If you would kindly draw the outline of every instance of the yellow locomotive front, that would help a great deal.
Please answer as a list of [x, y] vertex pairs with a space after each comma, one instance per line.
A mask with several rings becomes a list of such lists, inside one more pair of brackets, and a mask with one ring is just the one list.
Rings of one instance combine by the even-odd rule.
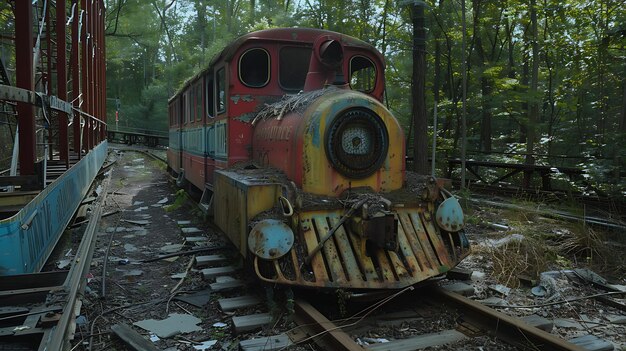
[[[458, 201], [443, 189], [438, 181], [428, 176], [421, 176], [405, 171], [405, 135], [394, 116], [375, 98], [367, 94], [349, 89], [344, 83], [333, 86], [315, 88], [286, 98], [268, 106], [258, 113], [253, 123], [252, 164], [216, 172], [215, 183], [215, 220], [245, 256], [252, 259], [257, 276], [267, 282], [300, 287], [355, 289], [397, 289], [412, 285], [442, 274], [454, 267], [469, 251], [469, 244], [463, 233], [463, 214]], [[317, 76], [334, 76], [342, 55], [341, 41], [327, 36], [315, 43], [307, 83]]]

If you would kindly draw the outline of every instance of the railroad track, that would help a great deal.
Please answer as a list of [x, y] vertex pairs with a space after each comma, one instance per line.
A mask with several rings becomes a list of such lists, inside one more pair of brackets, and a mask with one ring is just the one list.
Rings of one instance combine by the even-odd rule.
[[[92, 211], [82, 233], [82, 239], [69, 265], [70, 269], [3, 277], [0, 282], [0, 350], [62, 350], [67, 348], [75, 330], [77, 312], [80, 308], [78, 297], [82, 294], [87, 283], [86, 277], [89, 269], [95, 246], [95, 237], [107, 191], [102, 190], [101, 194], [91, 206]], [[110, 175], [101, 183], [105, 190], [110, 181]]]
[[[440, 287], [434, 285], [426, 288], [419, 293], [427, 293], [428, 298], [410, 291], [406, 294], [414, 296], [408, 300], [415, 301], [416, 296], [421, 296], [421, 301], [435, 300], [441, 303], [452, 310], [456, 310], [460, 316], [456, 329], [447, 329], [366, 346], [359, 345], [349, 333], [360, 323], [375, 324], [381, 322], [374, 317], [366, 321], [363, 317], [333, 322], [326, 317], [309, 302], [303, 299], [296, 299], [296, 309], [295, 320], [299, 326], [299, 330], [292, 331], [289, 335], [294, 343], [312, 340], [324, 350], [351, 351], [382, 351], [389, 350], [397, 351], [412, 350], [458, 342], [477, 336], [488, 335], [502, 343], [508, 344], [509, 349], [502, 345], [495, 348], [515, 350], [520, 349], [574, 351], [582, 351], [587, 349], [562, 339], [538, 327], [546, 327], [542, 320], [536, 318], [522, 319], [509, 316], [485, 305]], [[413, 318], [420, 319], [420, 323], [425, 323], [419, 312], [419, 306], [413, 305], [418, 311], [407, 308], [405, 313], [396, 314], [398, 318], [397, 323]], [[394, 324], [393, 320], [386, 319], [384, 324]], [[274, 350], [277, 348], [268, 348], [265, 350]]]

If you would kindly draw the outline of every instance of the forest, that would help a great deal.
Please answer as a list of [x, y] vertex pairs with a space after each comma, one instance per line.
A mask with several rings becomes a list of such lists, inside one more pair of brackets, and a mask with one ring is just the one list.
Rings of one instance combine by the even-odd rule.
[[[412, 136], [411, 89], [413, 42], [412, 10], [423, 7], [426, 31], [426, 113], [428, 117], [428, 144], [431, 148], [435, 131], [437, 161], [459, 157], [462, 140], [462, 113], [466, 110], [467, 159], [517, 163], [530, 162], [558, 167], [571, 166], [586, 169], [584, 184], [593, 184], [595, 190], [619, 196], [625, 196], [626, 134], [626, 0], [510, 0], [426, 1], [370, 0], [249, 0], [107, 0], [106, 27], [108, 121], [114, 121], [117, 109], [120, 127], [167, 130], [167, 101], [185, 80], [206, 66], [213, 56], [233, 39], [247, 32], [276, 27], [307, 27], [327, 29], [351, 35], [375, 46], [385, 56], [387, 85], [385, 102], [404, 126], [407, 137]], [[464, 67], [466, 74], [466, 90], [462, 84]], [[466, 108], [462, 109], [463, 94]], [[433, 121], [436, 110], [436, 129]]]

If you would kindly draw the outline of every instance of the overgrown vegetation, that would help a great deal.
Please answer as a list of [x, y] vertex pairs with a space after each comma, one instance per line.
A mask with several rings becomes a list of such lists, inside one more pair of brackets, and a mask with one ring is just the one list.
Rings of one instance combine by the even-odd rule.
[[[626, 12], [620, 0], [519, 1], [497, 2], [467, 1], [467, 52], [461, 52], [462, 33], [460, 7], [457, 2], [427, 0], [427, 105], [431, 117], [436, 102], [438, 107], [437, 144], [440, 175], [445, 175], [446, 159], [460, 156], [461, 64], [466, 60], [468, 77], [467, 102], [469, 151], [472, 159], [515, 163], [532, 162], [560, 167], [571, 166], [588, 170], [585, 178], [571, 180], [563, 176], [559, 181], [566, 190], [624, 195], [625, 179], [619, 172], [625, 170], [626, 138]], [[293, 26], [329, 29], [357, 37], [377, 47], [385, 57], [387, 65], [386, 103], [400, 120], [409, 136], [412, 29], [409, 8], [398, 1], [321, 1], [157, 0], [151, 1], [107, 0], [107, 72], [110, 121], [115, 111], [114, 98], [121, 98], [120, 126], [165, 130], [167, 126], [166, 101], [184, 81], [207, 66], [213, 56], [235, 37], [254, 30]], [[486, 179], [497, 179], [504, 171], [484, 171]], [[521, 182], [520, 174], [510, 179], [514, 183]]]
[[[552, 270], [571, 269], [585, 267], [600, 273], [618, 277], [626, 273], [626, 258], [614, 253], [623, 250], [624, 244], [611, 239], [602, 230], [582, 224], [573, 224], [544, 218], [534, 213], [526, 213], [522, 211], [500, 211], [492, 209], [483, 213], [490, 212], [508, 225], [510, 229], [505, 232], [498, 232], [486, 235], [492, 238], [474, 247], [474, 253], [485, 257], [491, 265], [491, 273], [496, 281], [510, 287], [516, 287], [520, 284], [519, 277], [524, 276], [534, 279], [539, 279], [541, 272]], [[482, 218], [482, 223], [489, 222], [488, 218]]]

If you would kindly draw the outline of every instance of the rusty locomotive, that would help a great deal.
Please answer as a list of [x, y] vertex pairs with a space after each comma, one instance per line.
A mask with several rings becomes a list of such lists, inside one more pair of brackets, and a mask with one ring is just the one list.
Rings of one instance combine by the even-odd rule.
[[395, 289], [415, 284], [445, 273], [469, 253], [469, 245], [463, 231], [463, 214], [458, 202], [435, 178], [416, 175], [406, 170], [404, 133], [398, 122], [382, 103], [384, 91], [384, 58], [374, 47], [357, 39], [330, 31], [300, 28], [282, 28], [253, 32], [238, 38], [217, 55], [204, 70], [189, 80], [169, 101], [169, 129], [168, 170], [177, 178], [178, 185], [203, 190], [201, 203], [242, 254], [250, 259], [259, 278], [267, 282], [300, 287], [352, 289]]

